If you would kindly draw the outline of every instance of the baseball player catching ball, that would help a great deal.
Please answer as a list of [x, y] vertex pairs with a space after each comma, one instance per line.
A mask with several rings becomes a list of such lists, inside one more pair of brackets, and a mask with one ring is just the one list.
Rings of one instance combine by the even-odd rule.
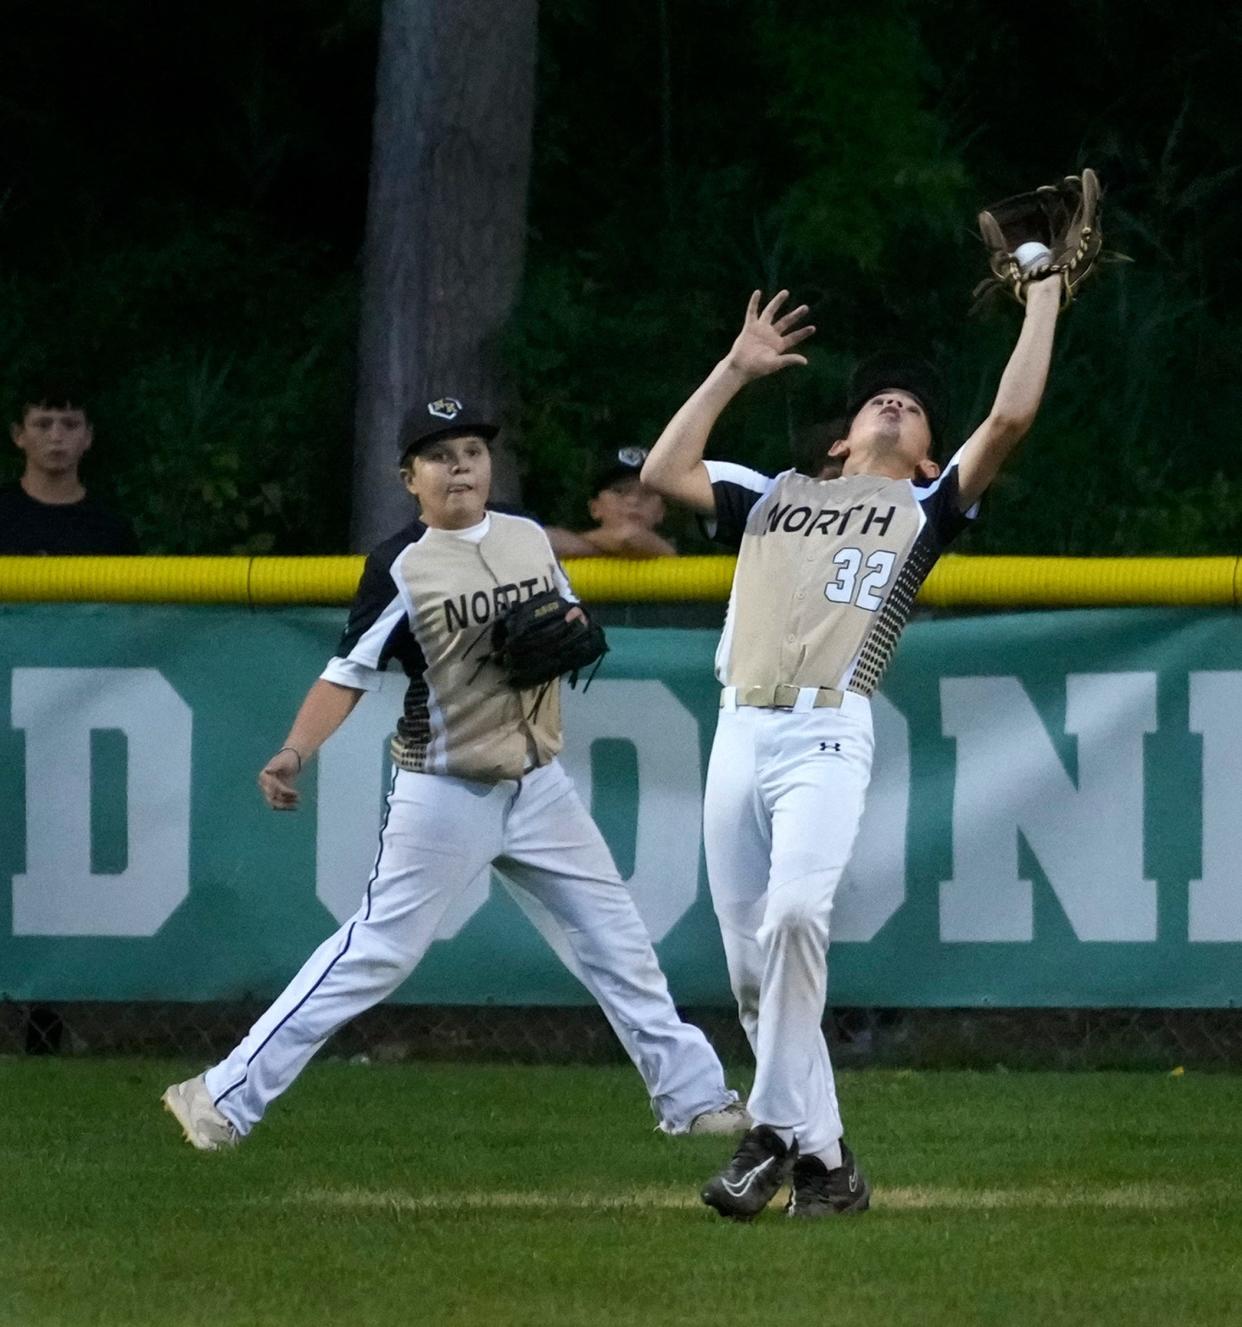
[[643, 466], [643, 482], [714, 520], [716, 537], [740, 551], [715, 670], [724, 690], [706, 785], [705, 840], [709, 880], [740, 1018], [756, 1056], [756, 1077], [749, 1105], [754, 1122], [728, 1165], [704, 1186], [702, 1200], [726, 1217], [745, 1220], [757, 1215], [790, 1177], [789, 1216], [816, 1217], [867, 1209], [870, 1189], [845, 1142], [829, 1056], [821, 1028], [826, 999], [826, 955], [833, 898], [857, 833], [872, 761], [873, 741], [869, 698], [879, 683], [920, 586], [940, 554], [976, 515], [976, 504], [1034, 418], [1045, 388], [1062, 290], [1061, 278], [1028, 279], [1024, 324], [988, 417], [942, 469], [933, 456], [941, 424], [934, 372], [921, 362], [889, 357], [864, 363], [852, 380], [845, 433], [830, 451], [844, 462], [841, 478], [818, 479], [789, 470], [772, 478], [736, 464], [702, 461], [707, 438], [721, 411], [747, 383], [807, 360], [795, 349], [814, 333], [804, 305], [782, 314], [789, 292], [781, 291], [764, 308], [756, 291], [734, 346], [669, 423]]
[[[410, 680], [392, 748], [394, 772], [375, 862], [357, 913], [319, 947], [236, 1049], [204, 1074], [168, 1088], [162, 1099], [194, 1146], [205, 1151], [233, 1146], [250, 1131], [336, 1029], [393, 993], [424, 955], [449, 904], [492, 862], [554, 932], [547, 937], [605, 1012], [645, 1083], [661, 1128], [668, 1133], [739, 1132], [751, 1123], [702, 1032], [679, 1019], [645, 928], [598, 829], [556, 758], [562, 744], [558, 687], [517, 688], [486, 648], [496, 619], [552, 590], [576, 604], [542, 528], [531, 520], [487, 510], [494, 426], [471, 416], [455, 398], [441, 398], [410, 419], [402, 433], [401, 475], [421, 507], [422, 518], [370, 554], [337, 654], [311, 688], [283, 745], [258, 776], [262, 793], [276, 811], [297, 806], [297, 775], [395, 658]], [[558, 621], [583, 617], [581, 608], [560, 604]]]

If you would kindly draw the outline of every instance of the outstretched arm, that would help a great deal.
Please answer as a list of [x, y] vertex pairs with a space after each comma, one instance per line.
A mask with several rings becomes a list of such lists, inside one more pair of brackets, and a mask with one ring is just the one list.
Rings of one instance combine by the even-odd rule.
[[364, 694], [363, 690], [340, 685], [320, 678], [312, 685], [281, 748], [267, 763], [258, 776], [259, 786], [269, 805], [276, 810], [295, 809], [300, 795], [293, 785], [303, 766], [346, 719]]
[[1059, 274], [1032, 283], [1028, 288], [1024, 324], [1003, 375], [989, 416], [964, 445], [958, 464], [961, 509], [968, 510], [983, 494], [1013, 450], [1031, 428], [1043, 396], [1049, 370], [1062, 287]]
[[755, 291], [750, 298], [743, 326], [728, 355], [720, 361], [665, 428], [643, 464], [642, 481], [663, 495], [706, 514], [713, 514], [715, 505], [710, 479], [702, 459], [708, 436], [717, 419], [738, 391], [749, 382], [792, 365], [806, 365], [805, 356], [790, 352], [816, 331], [813, 325], [797, 326], [809, 311], [805, 304], [777, 318], [776, 314], [789, 295], [782, 290], [760, 311], [761, 292]]

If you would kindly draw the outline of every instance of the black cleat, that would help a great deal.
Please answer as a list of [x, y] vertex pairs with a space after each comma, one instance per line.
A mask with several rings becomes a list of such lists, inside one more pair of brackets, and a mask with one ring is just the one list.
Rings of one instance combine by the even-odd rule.
[[775, 1131], [765, 1125], [758, 1125], [745, 1132], [731, 1161], [724, 1171], [709, 1181], [701, 1192], [702, 1201], [725, 1217], [741, 1221], [751, 1220], [770, 1202], [787, 1178], [789, 1167], [797, 1156], [797, 1142], [787, 1147]]
[[809, 1156], [798, 1159], [793, 1166], [790, 1198], [786, 1208], [786, 1217], [807, 1219], [864, 1212], [869, 1208], [870, 1188], [851, 1151], [842, 1140], [842, 1165], [830, 1171], [818, 1157]]

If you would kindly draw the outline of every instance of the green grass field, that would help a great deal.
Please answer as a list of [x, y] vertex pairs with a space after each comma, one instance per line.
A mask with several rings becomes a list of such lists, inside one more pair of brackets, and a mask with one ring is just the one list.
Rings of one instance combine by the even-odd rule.
[[1233, 1076], [860, 1072], [841, 1076], [850, 1139], [875, 1188], [873, 1211], [860, 1218], [795, 1225], [775, 1205], [750, 1227], [724, 1222], [696, 1202], [697, 1188], [732, 1148], [727, 1139], [669, 1139], [653, 1133], [636, 1076], [626, 1069], [314, 1065], [237, 1153], [202, 1155], [189, 1148], [157, 1100], [165, 1084], [190, 1068], [161, 1061], [9, 1060], [0, 1061], [0, 1323], [24, 1326], [286, 1327], [311, 1323], [568, 1325], [873, 1324], [1239, 1324], [1242, 1310], [1242, 1082]]

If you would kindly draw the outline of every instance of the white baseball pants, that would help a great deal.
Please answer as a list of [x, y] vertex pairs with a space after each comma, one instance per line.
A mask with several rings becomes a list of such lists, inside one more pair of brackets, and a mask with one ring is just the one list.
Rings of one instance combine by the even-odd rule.
[[873, 739], [869, 700], [848, 692], [840, 708], [782, 710], [735, 707], [727, 690], [709, 762], [705, 806], [705, 846], [709, 880], [740, 1018], [756, 1057], [756, 1078], [748, 1106], [755, 1122], [794, 1132], [802, 1154], [832, 1153], [843, 1133], [832, 1068], [821, 1026], [826, 1002], [829, 925], [834, 896], [857, 833], [871, 770]]
[[737, 1099], [725, 1086], [722, 1066], [700, 1030], [679, 1019], [647, 932], [600, 833], [561, 766], [554, 761], [518, 780], [495, 784], [398, 771], [389, 796], [375, 865], [359, 910], [316, 951], [234, 1051], [204, 1076], [215, 1104], [244, 1136], [262, 1117], [269, 1103], [287, 1088], [333, 1032], [392, 993], [422, 958], [448, 905], [493, 861], [530, 914], [543, 920], [540, 931], [601, 1006], [644, 1081], [663, 1130], [684, 1132], [696, 1116]]

